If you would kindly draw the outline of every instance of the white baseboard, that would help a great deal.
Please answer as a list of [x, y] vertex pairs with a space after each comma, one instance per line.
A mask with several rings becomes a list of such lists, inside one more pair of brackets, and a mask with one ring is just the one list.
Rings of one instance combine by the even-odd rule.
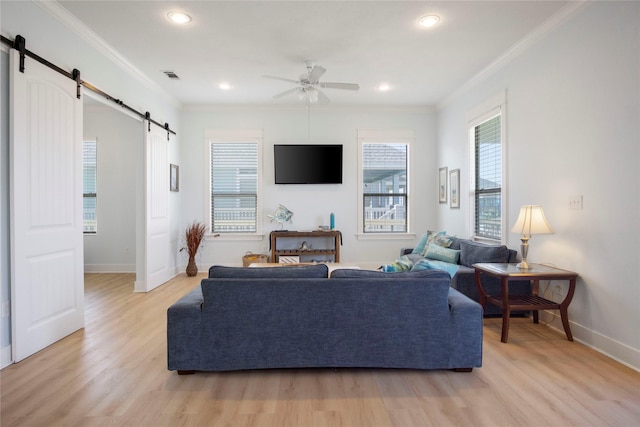
[[[569, 322], [574, 340], [601, 353], [614, 360], [640, 373], [640, 350], [631, 347], [590, 329], [570, 320]], [[548, 311], [540, 311], [540, 321], [546, 323], [546, 325], [558, 331], [564, 335], [564, 330], [559, 313]]]
[[84, 264], [84, 271], [87, 273], [136, 273], [136, 268], [135, 264]]
[[8, 366], [13, 363], [12, 354], [12, 349], [11, 345], [8, 345], [0, 350], [0, 369], [4, 368]]

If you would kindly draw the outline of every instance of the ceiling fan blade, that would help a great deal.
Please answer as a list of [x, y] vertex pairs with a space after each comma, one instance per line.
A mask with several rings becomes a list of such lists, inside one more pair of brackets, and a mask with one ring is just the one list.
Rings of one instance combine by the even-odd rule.
[[301, 88], [296, 87], [295, 88], [289, 89], [285, 91], [279, 93], [273, 96], [273, 98], [280, 98], [284, 96], [288, 95], [295, 92], [299, 90]]
[[317, 82], [318, 80], [326, 71], [327, 70], [320, 66], [315, 65], [309, 74], [307, 79], [311, 82]]
[[318, 101], [321, 103], [330, 103], [330, 99], [321, 91], [317, 89], [316, 89], [318, 96]]
[[325, 88], [335, 89], [354, 90], [359, 90], [359, 85], [357, 84], [349, 83], [327, 82], [321, 82], [323, 83], [319, 83], [320, 87]]
[[275, 76], [268, 75], [264, 75], [261, 77], [272, 79], [284, 81], [292, 83], [299, 84], [299, 81], [297, 80], [286, 78]]

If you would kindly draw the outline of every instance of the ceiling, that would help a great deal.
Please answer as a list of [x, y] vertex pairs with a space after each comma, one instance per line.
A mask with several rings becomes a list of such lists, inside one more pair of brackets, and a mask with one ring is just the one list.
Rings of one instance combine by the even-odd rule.
[[[295, 94], [276, 99], [272, 96], [295, 86], [289, 82], [264, 78], [264, 74], [296, 79], [306, 71], [304, 60], [312, 60], [327, 70], [320, 81], [359, 83], [359, 91], [323, 89], [333, 104], [361, 105], [426, 106], [436, 105], [503, 55], [567, 4], [562, 1], [296, 1], [59, 1], [59, 3], [149, 79], [182, 104], [304, 104]], [[168, 21], [167, 13], [173, 10], [182, 10], [192, 17], [191, 23], [180, 26]], [[417, 22], [420, 17], [429, 14], [439, 15], [441, 23], [431, 28], [420, 27]], [[170, 80], [163, 71], [174, 71], [180, 80]], [[382, 82], [389, 83], [390, 90], [383, 92], [377, 89]], [[223, 91], [218, 85], [225, 81], [233, 87]]]

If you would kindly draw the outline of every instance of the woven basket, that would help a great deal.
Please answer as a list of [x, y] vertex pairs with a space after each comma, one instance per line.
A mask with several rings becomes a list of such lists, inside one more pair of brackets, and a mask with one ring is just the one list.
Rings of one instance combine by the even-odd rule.
[[250, 252], [248, 252], [242, 257], [243, 263], [243, 267], [248, 267], [250, 264], [255, 263], [266, 263], [268, 260], [268, 256], [264, 254], [254, 254]]

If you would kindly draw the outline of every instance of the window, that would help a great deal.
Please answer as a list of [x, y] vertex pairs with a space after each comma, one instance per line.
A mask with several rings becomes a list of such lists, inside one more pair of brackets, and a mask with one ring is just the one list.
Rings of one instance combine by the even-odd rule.
[[213, 233], [229, 234], [236, 233], [258, 233], [260, 228], [258, 217], [260, 210], [259, 195], [261, 168], [261, 140], [254, 139], [224, 140], [217, 139], [209, 139], [210, 178], [210, 228]]
[[368, 133], [377, 131], [359, 131], [360, 185], [360, 198], [361, 210], [360, 229], [362, 233], [408, 233], [409, 228], [408, 215], [408, 200], [409, 194], [408, 185], [409, 140], [402, 138], [394, 138], [390, 135], [386, 136], [378, 134], [373, 137], [366, 137]]
[[489, 118], [485, 117], [471, 128], [472, 150], [473, 155], [472, 174], [474, 178], [473, 193], [473, 228], [475, 237], [493, 240], [502, 241], [503, 235], [503, 173], [503, 152], [502, 113], [493, 111]]
[[83, 231], [86, 234], [95, 234], [97, 230], [97, 143], [96, 139], [83, 142]]

